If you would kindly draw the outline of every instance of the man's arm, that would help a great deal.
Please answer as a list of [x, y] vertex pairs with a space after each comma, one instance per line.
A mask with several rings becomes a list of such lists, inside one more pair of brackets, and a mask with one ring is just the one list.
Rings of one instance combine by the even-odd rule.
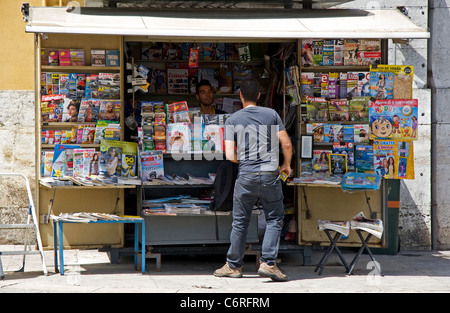
[[234, 163], [238, 163], [236, 150], [235, 147], [235, 142], [231, 140], [225, 140], [225, 153], [226, 159]]
[[278, 132], [278, 137], [282, 148], [282, 152], [284, 157], [284, 161], [282, 165], [280, 167], [280, 172], [284, 172], [287, 176], [289, 176], [291, 172], [291, 165], [290, 167], [293, 151], [292, 144], [288, 134], [287, 134], [286, 130], [281, 130], [283, 131]]

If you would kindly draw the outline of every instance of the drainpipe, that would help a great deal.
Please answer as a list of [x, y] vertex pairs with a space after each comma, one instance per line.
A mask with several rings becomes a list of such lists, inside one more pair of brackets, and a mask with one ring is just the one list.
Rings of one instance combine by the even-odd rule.
[[[436, 99], [436, 86], [433, 74], [432, 50], [433, 44], [432, 46], [433, 37], [431, 31], [431, 36], [428, 41], [427, 48], [427, 86], [431, 91], [431, 213], [431, 249], [433, 250], [437, 249], [437, 238], [436, 234], [437, 230], [437, 215], [436, 186], [436, 159], [437, 155], [436, 150], [436, 137], [437, 119], [435, 115]], [[433, 0], [428, 0], [428, 28], [432, 27], [433, 23], [433, 15], [434, 11]]]

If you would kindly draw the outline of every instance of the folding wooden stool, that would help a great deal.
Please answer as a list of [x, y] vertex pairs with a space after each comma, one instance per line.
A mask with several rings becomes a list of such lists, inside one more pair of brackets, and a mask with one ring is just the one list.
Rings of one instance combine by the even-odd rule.
[[369, 232], [365, 239], [364, 238], [361, 232], [365, 230], [357, 229], [356, 227], [356, 229], [352, 227], [352, 229], [354, 229], [358, 235], [362, 243], [362, 245], [350, 264], [349, 270], [348, 271], [348, 275], [352, 275], [351, 274], [355, 266], [359, 260], [364, 250], [367, 252], [376, 267], [378, 271], [379, 275], [381, 275], [381, 269], [378, 262], [375, 259], [370, 249], [367, 244], [373, 235]]
[[[346, 270], [349, 271], [349, 267], [340, 250], [338, 246], [336, 245], [338, 240], [344, 235], [348, 235], [348, 227], [346, 232], [335, 228], [331, 225], [326, 223], [321, 225], [321, 221], [319, 221], [319, 230], [323, 230], [327, 236], [330, 242], [330, 244], [321, 259], [315, 270], [316, 273], [320, 267], [319, 275], [321, 275], [328, 261], [328, 259], [331, 254], [335, 250], [343, 264]], [[334, 231], [335, 233], [334, 238], [329, 232]], [[334, 222], [329, 222], [332, 223]], [[347, 224], [348, 226], [348, 221]]]

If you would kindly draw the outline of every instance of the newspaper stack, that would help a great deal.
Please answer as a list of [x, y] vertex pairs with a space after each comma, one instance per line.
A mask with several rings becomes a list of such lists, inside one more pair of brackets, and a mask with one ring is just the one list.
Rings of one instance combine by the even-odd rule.
[[327, 229], [335, 231], [340, 233], [345, 236], [348, 236], [349, 232], [350, 226], [348, 221], [338, 221], [322, 220], [318, 220], [319, 230], [323, 230]]
[[351, 228], [355, 230], [359, 229], [367, 232], [370, 233], [378, 238], [381, 238], [383, 231], [383, 224], [382, 220], [378, 219], [369, 219], [364, 216], [363, 212], [360, 212], [352, 218], [351, 224]]
[[76, 212], [78, 213], [60, 213], [60, 216], [51, 215], [51, 218], [56, 221], [83, 223], [97, 222], [99, 220], [114, 220], [114, 221], [134, 219], [140, 219], [140, 216], [127, 216], [111, 214], [101, 213]]

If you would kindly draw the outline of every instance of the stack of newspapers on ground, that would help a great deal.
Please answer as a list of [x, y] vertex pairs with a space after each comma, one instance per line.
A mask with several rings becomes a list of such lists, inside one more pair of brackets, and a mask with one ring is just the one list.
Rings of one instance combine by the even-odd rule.
[[322, 220], [318, 220], [319, 230], [326, 230], [326, 229], [335, 231], [340, 233], [345, 236], [348, 236], [350, 227], [350, 225], [348, 221], [338, 221]]
[[352, 218], [351, 223], [351, 229], [357, 230], [357, 229], [368, 232], [369, 233], [377, 237], [377, 238], [381, 238], [383, 231], [383, 224], [382, 220], [378, 219], [369, 219], [364, 216], [363, 212], [360, 212]]

